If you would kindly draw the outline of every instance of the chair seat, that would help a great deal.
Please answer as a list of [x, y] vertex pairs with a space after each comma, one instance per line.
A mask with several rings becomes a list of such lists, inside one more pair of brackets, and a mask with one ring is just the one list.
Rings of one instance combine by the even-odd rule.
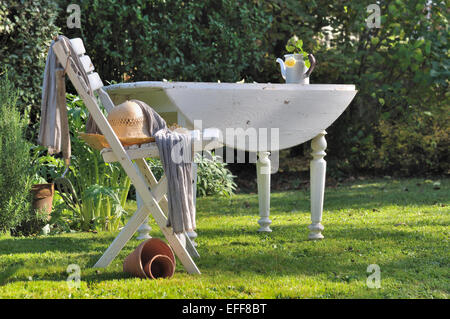
[[[110, 148], [110, 147], [104, 135], [79, 132], [78, 134], [80, 138], [92, 148], [99, 151], [105, 148]], [[119, 137], [120, 141], [124, 147], [139, 144], [145, 144], [155, 142], [155, 137], [146, 137], [130, 138], [124, 139]]]
[[[194, 142], [194, 150], [211, 150], [223, 147], [223, 144], [220, 140], [220, 134], [219, 130], [215, 129], [204, 129], [201, 135], [199, 130], [190, 131]], [[127, 153], [131, 160], [142, 158], [159, 158], [159, 151], [157, 146], [155, 142], [145, 144], [126, 146], [124, 147]], [[109, 163], [119, 161], [111, 148], [105, 148], [101, 150], [101, 154], [105, 162]]]

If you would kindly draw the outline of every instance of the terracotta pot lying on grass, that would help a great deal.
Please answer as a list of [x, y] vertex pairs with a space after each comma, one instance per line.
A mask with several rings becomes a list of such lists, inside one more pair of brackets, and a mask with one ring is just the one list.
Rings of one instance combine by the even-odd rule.
[[123, 265], [123, 271], [140, 278], [156, 279], [157, 278], [169, 278], [173, 276], [176, 263], [174, 254], [170, 246], [160, 239], [156, 238], [152, 238], [143, 242], [130, 254], [125, 258]]

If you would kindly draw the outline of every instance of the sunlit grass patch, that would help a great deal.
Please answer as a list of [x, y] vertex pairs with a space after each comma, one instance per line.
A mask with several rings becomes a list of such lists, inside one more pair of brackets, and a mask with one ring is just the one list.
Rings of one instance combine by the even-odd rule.
[[[229, 199], [221, 197], [198, 198], [198, 250], [201, 256], [196, 262], [202, 273], [199, 277], [187, 274], [178, 260], [174, 278], [163, 280], [143, 280], [131, 277], [121, 271], [123, 259], [139, 244], [137, 240], [131, 240], [107, 269], [94, 269], [92, 266], [118, 233], [79, 233], [27, 238], [0, 237], [0, 298], [398, 298], [448, 298], [450, 285], [448, 242], [450, 233], [449, 180], [441, 180], [440, 189], [434, 189], [432, 183], [425, 183], [420, 179], [360, 181], [326, 189], [323, 222], [325, 240], [310, 242], [307, 238], [310, 221], [308, 190], [280, 192], [273, 193], [271, 200], [272, 233], [258, 233], [258, 203], [256, 194], [240, 194]], [[381, 271], [381, 288], [369, 289], [366, 283], [369, 274], [366, 268], [371, 264], [378, 264]], [[66, 284], [68, 264], [79, 264], [81, 271], [80, 288], [71, 288]], [[150, 217], [151, 236], [162, 237], [162, 233]], [[132, 213], [136, 207], [135, 202], [128, 202], [126, 209]]]

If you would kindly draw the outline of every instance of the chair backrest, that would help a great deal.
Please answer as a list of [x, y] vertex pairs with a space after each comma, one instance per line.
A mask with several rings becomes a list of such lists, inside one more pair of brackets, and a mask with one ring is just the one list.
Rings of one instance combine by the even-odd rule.
[[108, 113], [109, 113], [114, 106], [114, 104], [107, 93], [103, 88], [103, 84], [98, 73], [94, 71], [94, 66], [89, 56], [85, 55], [86, 51], [82, 39], [78, 38], [73, 38], [75, 39], [70, 39], [71, 44], [76, 53], [79, 57], [84, 69], [87, 73], [92, 90], [98, 94], [103, 105]]
[[[71, 44], [74, 50], [79, 57], [86, 72], [87, 73], [90, 84], [92, 90], [97, 93], [103, 105], [108, 113], [114, 108], [114, 104], [108, 94], [103, 88], [103, 84], [97, 72], [94, 72], [94, 66], [89, 56], [85, 55], [86, 51], [85, 47], [81, 38], [70, 39]], [[219, 139], [219, 135], [218, 130], [207, 129], [208, 130], [204, 138], [216, 141]], [[193, 139], [197, 141], [201, 140], [200, 136], [200, 132], [196, 130], [189, 131]]]

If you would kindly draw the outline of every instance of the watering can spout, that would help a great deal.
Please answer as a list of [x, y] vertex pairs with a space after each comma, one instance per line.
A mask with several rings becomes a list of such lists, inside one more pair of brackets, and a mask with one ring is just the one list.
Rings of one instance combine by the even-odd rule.
[[283, 79], [286, 79], [286, 67], [283, 60], [281, 58], [277, 58], [276, 62], [280, 64], [281, 72]]

